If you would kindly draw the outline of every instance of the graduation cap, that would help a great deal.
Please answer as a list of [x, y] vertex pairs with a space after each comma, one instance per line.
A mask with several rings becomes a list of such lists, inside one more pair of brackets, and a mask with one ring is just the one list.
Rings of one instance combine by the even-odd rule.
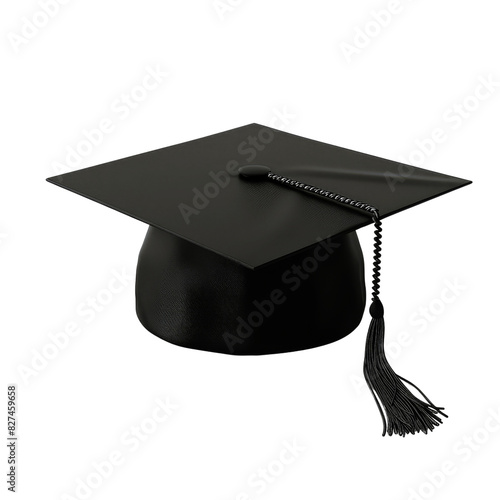
[[366, 299], [363, 256], [355, 230], [374, 223], [375, 231], [372, 286], [369, 310], [372, 317], [366, 342], [363, 373], [383, 419], [383, 435], [427, 432], [441, 423], [444, 409], [433, 404], [416, 386], [393, 371], [384, 354], [384, 310], [379, 296], [380, 286], [382, 219], [471, 183], [468, 181], [304, 138], [257, 124], [251, 124], [214, 135], [49, 178], [48, 181], [147, 223], [149, 228], [138, 259], [136, 282], [136, 309], [140, 322], [152, 333], [169, 342], [186, 347], [236, 355], [254, 355], [289, 352], [320, 346], [339, 340], [353, 331], [362, 320]]

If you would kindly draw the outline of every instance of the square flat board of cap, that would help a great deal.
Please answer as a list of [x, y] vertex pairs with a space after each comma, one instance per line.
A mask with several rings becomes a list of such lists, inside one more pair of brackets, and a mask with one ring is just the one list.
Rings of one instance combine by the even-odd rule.
[[260, 267], [316, 244], [319, 239], [352, 232], [372, 222], [366, 214], [269, 183], [257, 186], [238, 177], [238, 168], [250, 164], [266, 165], [275, 173], [377, 206], [381, 219], [469, 184], [467, 180], [407, 165], [309, 139], [257, 124], [251, 124], [217, 134], [49, 178], [49, 182], [79, 194], [253, 269]]

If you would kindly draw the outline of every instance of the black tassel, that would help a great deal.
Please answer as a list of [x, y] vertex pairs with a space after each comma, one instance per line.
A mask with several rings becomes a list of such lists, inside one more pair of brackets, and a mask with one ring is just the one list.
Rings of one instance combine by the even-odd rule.
[[[372, 303], [370, 307], [370, 313], [372, 318], [367, 334], [363, 372], [366, 381], [375, 400], [383, 421], [383, 436], [397, 434], [404, 436], [409, 433], [422, 432], [426, 434], [443, 422], [438, 415], [447, 416], [442, 410], [445, 408], [435, 406], [417, 386], [395, 373], [386, 358], [384, 347], [385, 326], [384, 319], [384, 308], [378, 296], [379, 295], [381, 244], [381, 223], [378, 217], [378, 213], [374, 213], [373, 219], [376, 227], [374, 261]], [[426, 402], [416, 397], [408, 388], [405, 383], [416, 389], [422, 396]]]
[[[364, 376], [380, 412], [383, 422], [383, 436], [397, 434], [404, 436], [409, 433], [424, 432], [431, 431], [442, 422], [438, 415], [448, 417], [442, 412], [444, 408], [435, 406], [417, 386], [395, 373], [387, 361], [384, 349], [384, 309], [379, 299], [382, 228], [377, 208], [363, 202], [279, 175], [272, 173], [268, 167], [254, 165], [240, 168], [239, 172], [241, 176], [258, 179], [267, 179], [279, 184], [319, 196], [370, 214], [375, 226], [375, 240], [373, 274], [371, 314], [372, 318], [369, 328], [366, 343], [364, 366]], [[405, 383], [417, 390], [427, 402], [420, 400], [406, 387]]]

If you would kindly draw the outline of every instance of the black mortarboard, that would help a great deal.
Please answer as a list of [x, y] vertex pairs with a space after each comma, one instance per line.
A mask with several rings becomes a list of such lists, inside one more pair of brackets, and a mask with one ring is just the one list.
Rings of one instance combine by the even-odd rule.
[[381, 243], [381, 219], [470, 183], [466, 180], [402, 164], [293, 135], [256, 124], [54, 177], [48, 181], [141, 220], [150, 226], [138, 259], [136, 282], [136, 308], [139, 319], [148, 330], [163, 339], [181, 346], [230, 354], [265, 354], [295, 351], [331, 343], [351, 333], [361, 320], [365, 306], [364, 262], [355, 230], [375, 223], [375, 245], [370, 313], [372, 317], [366, 344], [364, 374], [383, 418], [384, 432], [402, 434], [431, 430], [441, 422], [442, 408], [417, 398], [404, 384], [414, 385], [393, 372], [384, 354], [383, 308], [379, 298]]

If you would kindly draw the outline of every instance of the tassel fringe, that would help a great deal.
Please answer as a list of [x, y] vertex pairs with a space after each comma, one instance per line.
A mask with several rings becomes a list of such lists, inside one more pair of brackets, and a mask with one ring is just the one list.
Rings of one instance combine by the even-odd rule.
[[[372, 303], [370, 310], [372, 317], [367, 336], [363, 371], [365, 379], [375, 400], [383, 421], [383, 436], [396, 434], [401, 436], [422, 432], [426, 434], [443, 422], [439, 415], [445, 417], [444, 408], [435, 406], [417, 386], [395, 373], [386, 358], [384, 347], [385, 328], [383, 314], [383, 306], [377, 297]], [[415, 396], [405, 384], [407, 384], [417, 390], [425, 400], [425, 402]]]

